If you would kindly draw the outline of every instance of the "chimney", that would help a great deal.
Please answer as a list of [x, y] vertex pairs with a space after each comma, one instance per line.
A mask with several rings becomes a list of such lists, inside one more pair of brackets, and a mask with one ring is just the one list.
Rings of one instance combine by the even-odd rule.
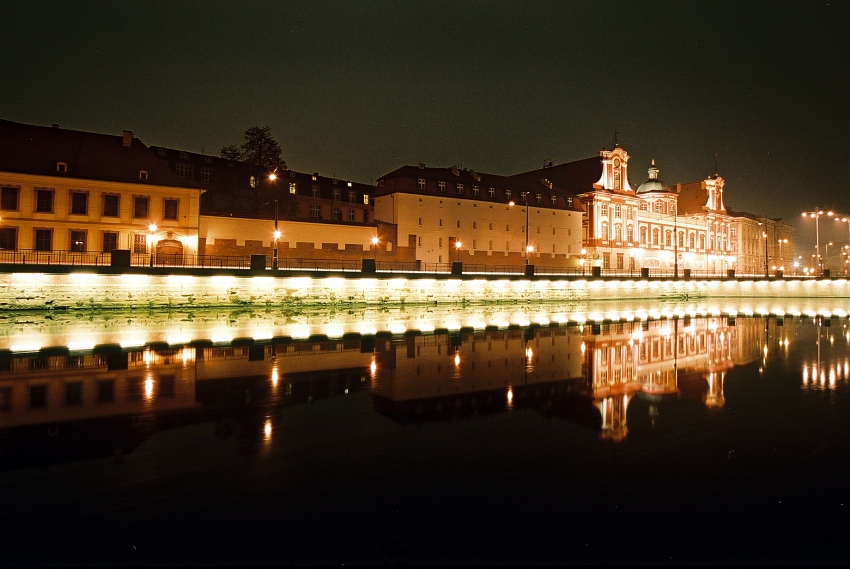
[[133, 137], [133, 132], [129, 130], [124, 130], [123, 133], [123, 146], [126, 147], [130, 147], [132, 144]]
[[55, 123], [52, 123], [51, 127], [54, 128], [58, 129], [59, 128], [59, 124]]
[[425, 164], [421, 162], [418, 165], [419, 169], [423, 169], [425, 168]]

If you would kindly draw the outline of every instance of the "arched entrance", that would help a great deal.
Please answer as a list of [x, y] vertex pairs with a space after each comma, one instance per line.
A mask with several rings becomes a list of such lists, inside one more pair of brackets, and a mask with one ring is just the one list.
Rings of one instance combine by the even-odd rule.
[[181, 241], [173, 239], [165, 239], [157, 242], [156, 247], [156, 263], [162, 265], [182, 265], [184, 262], [183, 245]]

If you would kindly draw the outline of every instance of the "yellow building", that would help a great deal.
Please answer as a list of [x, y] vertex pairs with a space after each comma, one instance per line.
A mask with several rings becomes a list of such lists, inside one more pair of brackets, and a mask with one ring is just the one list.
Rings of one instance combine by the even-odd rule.
[[99, 134], [52, 127], [43, 127], [0, 120], [0, 262], [16, 262], [37, 259], [41, 262], [60, 262], [78, 255], [81, 262], [90, 262], [101, 256], [108, 265], [108, 255], [115, 249], [127, 249], [138, 255], [155, 253], [181, 259], [185, 256], [197, 254], [200, 196], [203, 190], [173, 173], [129, 130], [119, 136]]

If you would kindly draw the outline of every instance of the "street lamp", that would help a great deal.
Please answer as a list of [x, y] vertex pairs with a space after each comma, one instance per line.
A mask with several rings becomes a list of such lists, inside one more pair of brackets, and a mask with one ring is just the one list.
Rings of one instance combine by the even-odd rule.
[[844, 217], [840, 218], [836, 217], [835, 220], [840, 222], [844, 222], [848, 223], [848, 244], [850, 244], [850, 217]]
[[461, 241], [456, 240], [455, 243], [455, 247], [457, 254], [457, 262], [460, 262], [460, 258], [459, 257], [460, 253], [460, 248], [462, 244]]
[[150, 243], [151, 249], [149, 264], [150, 267], [153, 267], [154, 249], [153, 250], [154, 244], [154, 235], [157, 229], [157, 225], [154, 223], [150, 223], [148, 227], [149, 231], [149, 235], [148, 239]]
[[371, 240], [371, 242], [373, 253], [373, 259], [376, 259], [377, 248], [378, 242], [379, 244], [379, 239], [377, 236], [373, 236]]
[[783, 239], [779, 239], [777, 240], [779, 245], [779, 263], [780, 265], [784, 265], [784, 259], [782, 253], [782, 248], [783, 244], [787, 244], [789, 239], [785, 238]]
[[[533, 247], [530, 248], [528, 242], [529, 218], [528, 197], [528, 193], [524, 192], [523, 198], [525, 206], [525, 214], [526, 212], [525, 221], [525, 264], [528, 266], [529, 262], [528, 256], [530, 251], [533, 250]], [[513, 201], [509, 201], [509, 206], [512, 207], [517, 204]]]
[[829, 241], [826, 245], [825, 249], [825, 253], [823, 261], [823, 269], [825, 270], [827, 269], [828, 261], [828, 252], [829, 246], [835, 245], [834, 244], [834, 242]]
[[[278, 241], [281, 235], [278, 226], [279, 222], [278, 203], [278, 199], [274, 199], [275, 210], [274, 227], [274, 231], [273, 235], [274, 236], [272, 269], [277, 271], [279, 267], [278, 258]], [[271, 182], [276, 182], [277, 179], [276, 170], [268, 175]]]
[[764, 264], [765, 277], [769, 277], [768, 262], [769, 264], [768, 257], [768, 249], [767, 232], [762, 230], [762, 236], [764, 240], [764, 253], [765, 257]]
[[819, 218], [825, 214], [830, 217], [834, 215], [834, 212], [830, 211], [824, 211], [818, 208], [814, 211], [808, 212], [803, 212], [801, 216], [813, 218], [816, 220], [816, 249], [818, 274], [822, 268], [819, 244]]

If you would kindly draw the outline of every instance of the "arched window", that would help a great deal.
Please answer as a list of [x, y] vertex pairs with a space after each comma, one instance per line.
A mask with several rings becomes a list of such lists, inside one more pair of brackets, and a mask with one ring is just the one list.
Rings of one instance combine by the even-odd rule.
[[680, 231], [678, 233], [678, 247], [684, 247], [684, 232]]
[[658, 245], [659, 243], [659, 236], [660, 232], [658, 228], [653, 228], [652, 233], [652, 244], [654, 245]]
[[642, 211], [647, 211], [647, 204], [645, 203], [641, 203], [639, 207], [639, 210]]
[[672, 231], [670, 230], [666, 230], [665, 233], [665, 245], [668, 247], [672, 246]]
[[645, 245], [647, 242], [647, 228], [645, 227], [640, 227], [640, 242]]
[[609, 226], [607, 222], [603, 222], [601, 225], [601, 233], [600, 238], [604, 240], [608, 240], [609, 238]]
[[705, 236], [704, 234], [700, 234], [700, 241], [699, 239], [700, 245], [700, 249], [705, 249]]
[[615, 224], [614, 235], [615, 242], [616, 241], [622, 241], [622, 225], [620, 224]]
[[655, 213], [661, 214], [662, 212], [662, 202], [660, 201], [656, 201], [654, 205], [654, 209]]
[[626, 240], [629, 242], [633, 242], [634, 240], [633, 226], [628, 224], [627, 229], [627, 235]]
[[695, 237], [694, 233], [691, 232], [689, 235], [689, 246], [691, 249], [695, 248]]

